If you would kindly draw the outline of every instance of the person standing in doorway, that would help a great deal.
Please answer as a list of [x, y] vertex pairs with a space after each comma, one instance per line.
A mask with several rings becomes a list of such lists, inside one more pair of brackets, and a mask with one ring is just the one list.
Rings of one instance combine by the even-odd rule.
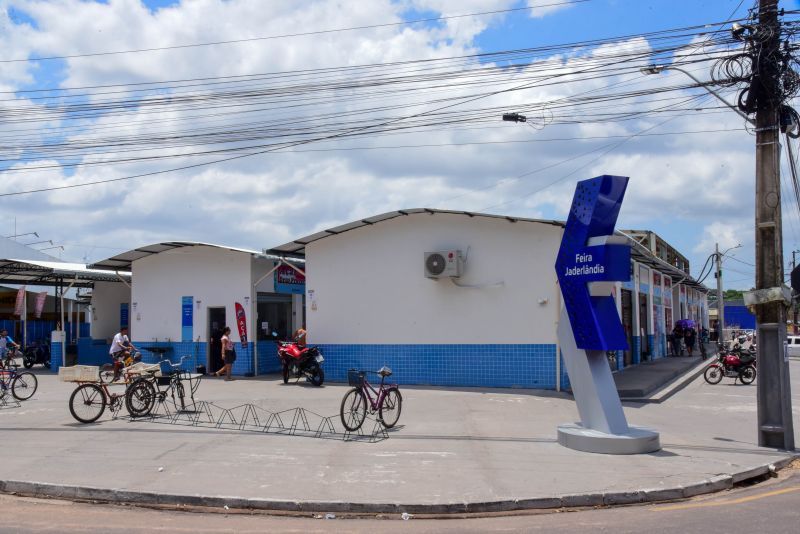
[[224, 373], [226, 377], [225, 381], [232, 381], [231, 372], [232, 366], [236, 358], [235, 350], [233, 343], [230, 339], [231, 329], [227, 325], [223, 330], [223, 335], [221, 339], [221, 356], [224, 366], [214, 374], [215, 376], [219, 376]]

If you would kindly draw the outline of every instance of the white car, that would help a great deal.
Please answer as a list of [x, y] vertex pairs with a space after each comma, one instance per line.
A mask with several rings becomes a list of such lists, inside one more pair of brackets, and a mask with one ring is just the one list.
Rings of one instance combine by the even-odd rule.
[[800, 336], [795, 336], [791, 335], [787, 336], [788, 352], [789, 357], [800, 357]]

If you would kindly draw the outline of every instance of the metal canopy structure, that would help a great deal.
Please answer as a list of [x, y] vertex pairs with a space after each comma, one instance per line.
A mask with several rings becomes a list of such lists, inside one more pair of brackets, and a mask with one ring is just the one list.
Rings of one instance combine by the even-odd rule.
[[87, 268], [84, 264], [49, 261], [10, 259], [0, 259], [0, 283], [14, 285], [28, 285], [61, 287], [66, 283], [74, 287], [91, 288], [96, 281], [129, 283], [130, 278], [129, 274], [119, 274]]
[[521, 222], [539, 223], [563, 227], [564, 223], [560, 221], [534, 219], [472, 212], [423, 208], [415, 208], [389, 212], [355, 221], [329, 229], [318, 232], [265, 251], [267, 253], [279, 256], [291, 256], [304, 257], [306, 245], [316, 241], [362, 227], [369, 226], [385, 221], [414, 214], [450, 214], [463, 215], [471, 218], [475, 217], [505, 220], [512, 223]]
[[[515, 217], [463, 211], [447, 210], [424, 208], [415, 208], [389, 212], [351, 222], [332, 228], [320, 231], [265, 251], [266, 253], [284, 257], [304, 258], [306, 246], [311, 243], [356, 229], [376, 224], [385, 221], [414, 214], [450, 214], [463, 215], [471, 218], [476, 217], [507, 220], [512, 223], [520, 222], [545, 224], [562, 227], [566, 226], [564, 221]], [[623, 235], [631, 241], [631, 251], [633, 259], [639, 262], [658, 269], [675, 281], [707, 293], [709, 289], [695, 280], [686, 273], [655, 256], [643, 245], [625, 233], [617, 232], [619, 235]]]
[[251, 250], [200, 242], [177, 241], [175, 242], [165, 242], [153, 244], [137, 248], [97, 262], [88, 266], [89, 269], [130, 273], [132, 269], [132, 263], [137, 260], [156, 254], [185, 247], [204, 246], [220, 249], [246, 253], [256, 256], [260, 255], [260, 252]]

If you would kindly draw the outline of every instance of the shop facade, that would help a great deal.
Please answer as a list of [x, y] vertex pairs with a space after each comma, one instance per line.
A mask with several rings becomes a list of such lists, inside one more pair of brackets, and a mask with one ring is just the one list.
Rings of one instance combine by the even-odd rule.
[[92, 268], [129, 272], [131, 276], [129, 301], [117, 302], [111, 297], [111, 309], [118, 304], [119, 310], [111, 315], [112, 323], [104, 323], [102, 332], [97, 331], [105, 355], [97, 354], [107, 359], [110, 337], [123, 325], [129, 326], [131, 341], [142, 350], [144, 361], [155, 362], [162, 356], [174, 361], [186, 358], [185, 368], [195, 369], [201, 366], [212, 372], [221, 367], [221, 337], [225, 326], [230, 326], [237, 356], [233, 369], [233, 374], [250, 376], [278, 370], [275, 345], [269, 334], [275, 330], [283, 339], [303, 324], [303, 289], [302, 262], [288, 262], [276, 257], [266, 256], [257, 251], [196, 242], [165, 242], [135, 249], [95, 263]]
[[[414, 209], [381, 214], [314, 234], [272, 249], [272, 254], [303, 256], [307, 265], [306, 308], [309, 342], [322, 347], [327, 379], [344, 382], [349, 368], [375, 369], [388, 364], [406, 384], [557, 389], [568, 387], [568, 379], [560, 358], [556, 335], [561, 299], [553, 266], [564, 228], [561, 222], [429, 209]], [[609, 362], [615, 370], [666, 356], [670, 324], [692, 312], [700, 318], [704, 304], [703, 289], [695, 291], [691, 305], [679, 310], [673, 306], [676, 287], [699, 286], [681, 269], [663, 261], [632, 237], [631, 281], [616, 284], [613, 292], [631, 349], [609, 355]], [[438, 251], [462, 256], [464, 270], [458, 278], [432, 278], [425, 276], [425, 254]]]

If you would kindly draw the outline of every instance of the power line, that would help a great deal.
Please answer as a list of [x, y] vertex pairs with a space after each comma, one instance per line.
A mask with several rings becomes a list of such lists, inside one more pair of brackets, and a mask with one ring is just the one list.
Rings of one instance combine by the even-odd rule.
[[483, 16], [526, 11], [547, 7], [569, 6], [588, 2], [591, 0], [568, 0], [541, 5], [521, 7], [448, 16], [434, 17], [391, 23], [387, 23], [314, 31], [230, 40], [137, 49], [53, 56], [46, 56], [18, 59], [0, 60], [0, 63], [6, 63], [57, 60], [114, 55], [192, 48], [242, 43], [305, 36], [318, 35], [368, 29], [372, 29], [410, 25], [420, 23], [435, 22], [461, 18]]

